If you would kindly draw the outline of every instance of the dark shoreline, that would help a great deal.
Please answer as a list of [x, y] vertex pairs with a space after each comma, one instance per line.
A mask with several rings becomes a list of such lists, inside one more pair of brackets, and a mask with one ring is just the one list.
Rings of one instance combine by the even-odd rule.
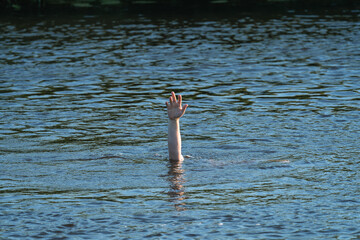
[[344, 11], [360, 10], [360, 0], [266, 0], [254, 0], [250, 1], [240, 0], [225, 0], [221, 1], [207, 0], [179, 1], [149, 0], [142, 1], [128, 0], [117, 0], [113, 1], [105, 0], [17, 0], [0, 0], [0, 13], [5, 14], [33, 14], [74, 13], [98, 13], [141, 12], [162, 13], [165, 11], [168, 13], [189, 13], [191, 14], [201, 12], [277, 12], [293, 10], [298, 11], [323, 11], [321, 10], [333, 11], [346, 10]]

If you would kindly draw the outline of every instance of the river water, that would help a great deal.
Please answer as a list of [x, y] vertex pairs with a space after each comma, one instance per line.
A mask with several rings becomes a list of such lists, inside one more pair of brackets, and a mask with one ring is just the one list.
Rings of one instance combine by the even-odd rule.
[[[100, 15], [1, 17], [0, 25], [0, 239], [142, 239], [352, 239], [359, 238], [360, 180], [360, 40], [360, 12], [347, 12], [316, 14], [289, 13], [274, 15], [244, 14], [225, 16], [151, 16], [147, 15], [113, 16]], [[167, 117], [165, 103], [172, 91], [183, 95], [183, 102], [190, 105], [181, 122], [184, 155], [188, 155], [182, 165], [167, 161]]]

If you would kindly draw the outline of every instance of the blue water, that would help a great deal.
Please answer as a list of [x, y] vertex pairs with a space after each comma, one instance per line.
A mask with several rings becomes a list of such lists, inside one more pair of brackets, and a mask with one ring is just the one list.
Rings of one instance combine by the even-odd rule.
[[[226, 16], [203, 15], [195, 17], [135, 15], [125, 16], [92, 15], [31, 17], [1, 17], [0, 25], [0, 239], [142, 239], [360, 239], [359, 197], [360, 143], [360, 16], [358, 11], [320, 14], [300, 14], [294, 13], [264, 16], [246, 14]], [[167, 161], [167, 117], [165, 103], [171, 91], [183, 94], [183, 102], [190, 105], [181, 122], [184, 155], [188, 155], [182, 165]]]

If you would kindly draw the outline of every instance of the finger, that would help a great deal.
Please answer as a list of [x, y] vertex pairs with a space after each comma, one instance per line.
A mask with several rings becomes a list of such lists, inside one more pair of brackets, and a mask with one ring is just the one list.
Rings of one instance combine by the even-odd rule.
[[178, 101], [176, 99], [176, 96], [174, 92], [170, 93], [172, 94], [173, 100], [174, 102]]
[[170, 95], [169, 100], [170, 104], [174, 103], [173, 102], [173, 97], [171, 96]]
[[167, 108], [169, 105], [169, 103], [167, 102], [165, 102]]
[[178, 94], [179, 103], [180, 107], [182, 103], [182, 97], [183, 96], [179, 95]]

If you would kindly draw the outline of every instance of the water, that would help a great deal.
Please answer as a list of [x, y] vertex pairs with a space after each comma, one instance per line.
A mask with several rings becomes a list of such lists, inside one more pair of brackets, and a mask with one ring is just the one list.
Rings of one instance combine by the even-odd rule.
[[[256, 15], [179, 17], [132, 16], [71, 16], [2, 18], [0, 22], [0, 111], [0, 193], [0, 239], [46, 238], [51, 239], [137, 239], [141, 238], [158, 239], [354, 239], [360, 237], [359, 225], [360, 117], [360, 24], [358, 12], [341, 12], [334, 14], [287, 14], [263, 16]], [[181, 93], [189, 107], [181, 122], [184, 154], [191, 156], [181, 165], [167, 161], [167, 121], [165, 103], [171, 91]]]

